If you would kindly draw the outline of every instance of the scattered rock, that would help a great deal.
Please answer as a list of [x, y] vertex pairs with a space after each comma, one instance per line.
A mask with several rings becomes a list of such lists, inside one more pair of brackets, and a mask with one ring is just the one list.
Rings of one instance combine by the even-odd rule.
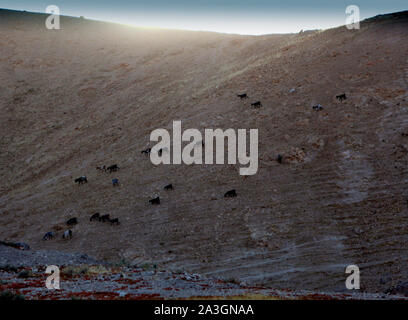
[[285, 157], [285, 161], [289, 163], [299, 163], [304, 162], [304, 160], [306, 156], [305, 152], [301, 149], [296, 147], [291, 147], [291, 148]]

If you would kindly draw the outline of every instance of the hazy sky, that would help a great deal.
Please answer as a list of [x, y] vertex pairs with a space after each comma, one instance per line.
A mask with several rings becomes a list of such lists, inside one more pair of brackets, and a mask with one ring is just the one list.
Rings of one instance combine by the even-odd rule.
[[206, 0], [109, 0], [52, 0], [44, 1], [14, 0], [0, 0], [0, 8], [44, 12], [47, 5], [57, 5], [60, 9], [62, 15], [81, 16], [92, 19], [116, 22], [138, 26], [214, 31], [221, 32], [247, 34], [259, 34], [297, 32], [303, 29], [324, 29], [345, 24], [345, 8], [349, 5], [359, 5], [361, 18], [362, 19], [383, 13], [408, 10], [408, 0], [307, 0], [303, 1], [297, 0]]

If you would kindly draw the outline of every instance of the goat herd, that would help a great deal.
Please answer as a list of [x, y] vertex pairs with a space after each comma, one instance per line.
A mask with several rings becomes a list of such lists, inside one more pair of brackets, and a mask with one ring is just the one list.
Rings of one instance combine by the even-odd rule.
[[[251, 106], [255, 108], [263, 107], [262, 106], [262, 105], [261, 101], [258, 101], [251, 103]], [[242, 100], [247, 99], [249, 98], [247, 94], [245, 93], [240, 94], [236, 95]]]
[[[113, 225], [119, 225], [119, 219], [115, 218], [111, 219], [109, 214], [101, 215], [99, 213], [95, 213], [90, 217], [90, 221], [107, 222]], [[96, 167], [96, 169], [102, 172], [109, 173], [116, 172], [121, 168], [116, 164], [106, 167], [105, 165]], [[80, 176], [73, 181], [79, 185], [83, 184], [88, 183], [87, 176]], [[78, 218], [74, 217], [69, 219], [66, 223], [67, 227], [71, 227], [78, 224]], [[71, 239], [73, 234], [71, 228], [63, 232], [62, 239]], [[232, 197], [238, 197], [235, 189], [227, 191], [223, 196], [227, 198]], [[54, 232], [48, 232], [43, 236], [43, 240], [50, 240], [55, 238]], [[160, 205], [160, 196], [149, 200], [150, 205]], [[251, 107], [257, 108], [262, 107], [261, 101], [258, 101], [251, 103]], [[250, 97], [245, 93], [236, 95], [242, 100], [247, 99]], [[335, 97], [341, 102], [346, 99], [346, 94], [342, 94]], [[151, 147], [141, 151], [142, 154], [150, 155], [151, 151]], [[119, 186], [119, 180], [115, 177], [112, 181], [112, 186]], [[173, 184], [169, 184], [164, 187], [164, 190], [168, 191], [173, 190]], [[277, 162], [281, 164], [283, 159], [282, 155], [279, 154], [276, 159]], [[320, 110], [324, 108], [319, 104], [317, 106], [313, 106], [313, 110]], [[161, 149], [158, 152], [160, 156], [163, 150]]]
[[[338, 95], [336, 95], [336, 99], [340, 101], [341, 103], [344, 99], [345, 101], [347, 98], [345, 93]], [[251, 103], [251, 107], [258, 108], [262, 107], [263, 106], [260, 100], [255, 102]], [[238, 97], [242, 100], [247, 99], [249, 98], [247, 94], [245, 93], [241, 93], [243, 94], [238, 94], [237, 97]], [[314, 106], [313, 105], [313, 110], [318, 111], [322, 110], [323, 108], [324, 107], [319, 104]]]
[[[112, 225], [119, 225], [120, 223], [118, 218], [111, 218], [109, 214], [102, 215], [98, 212], [93, 214], [90, 218], [90, 222], [96, 221], [105, 223], [106, 222]], [[102, 172], [107, 172], [109, 173], [118, 171], [120, 169], [118, 165], [115, 164], [108, 167], [104, 166], [96, 167], [96, 169]], [[73, 217], [66, 221], [66, 225], [69, 227], [73, 227], [74, 225], [78, 224], [78, 217]], [[73, 181], [79, 185], [89, 182], [86, 176], [81, 176]], [[73, 235], [71, 228], [63, 232], [62, 239], [71, 239]], [[50, 231], [45, 234], [42, 239], [45, 241], [47, 240], [51, 240], [55, 238], [55, 233]], [[150, 205], [160, 205], [160, 197], [157, 197], [149, 200]], [[225, 197], [237, 197], [236, 189], [229, 191], [225, 193]], [[169, 191], [174, 189], [173, 184], [168, 184], [162, 189]], [[112, 179], [113, 186], [118, 185], [118, 178]], [[141, 152], [145, 154], [150, 154], [150, 148]]]

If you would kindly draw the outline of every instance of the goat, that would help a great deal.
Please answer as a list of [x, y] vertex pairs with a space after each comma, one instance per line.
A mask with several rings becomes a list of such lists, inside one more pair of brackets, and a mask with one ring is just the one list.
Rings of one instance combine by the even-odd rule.
[[65, 239], [72, 239], [72, 230], [66, 230], [63, 234], [62, 238]]
[[258, 108], [262, 106], [262, 103], [259, 101], [255, 101], [257, 102], [251, 103], [251, 106], [255, 107], [253, 108]]
[[86, 183], [88, 182], [86, 176], [82, 176], [74, 180], [75, 183], [78, 183], [78, 185], [85, 183]]
[[106, 170], [110, 172], [111, 174], [111, 172], [115, 172], [115, 171], [119, 170], [119, 168], [117, 164], [113, 164], [115, 165], [112, 165], [106, 168]]
[[225, 197], [236, 197], [237, 195], [236, 190], [234, 189], [232, 190], [231, 190], [225, 193], [224, 196]]
[[344, 100], [348, 99], [347, 98], [345, 93], [342, 94], [338, 95], [337, 94], [336, 99], [337, 99], [341, 102]]
[[90, 221], [99, 220], [100, 216], [100, 214], [98, 213], [93, 214], [90, 218]]
[[76, 217], [72, 218], [71, 218], [65, 223], [69, 226], [70, 226], [74, 225], [78, 223], [78, 221]]
[[46, 241], [47, 240], [53, 239], [54, 237], [54, 236], [53, 232], [48, 232], [43, 236], [42, 240]]
[[109, 221], [111, 224], [112, 225], [116, 223], [118, 226], [119, 224], [119, 219], [117, 218], [113, 219], [110, 219]]
[[159, 205], [160, 203], [160, 199], [161, 198], [157, 197], [156, 198], [149, 200], [149, 204], [150, 203], [153, 205]]
[[318, 104], [312, 107], [314, 109], [312, 110], [319, 111], [323, 109], [323, 106], [320, 104]]

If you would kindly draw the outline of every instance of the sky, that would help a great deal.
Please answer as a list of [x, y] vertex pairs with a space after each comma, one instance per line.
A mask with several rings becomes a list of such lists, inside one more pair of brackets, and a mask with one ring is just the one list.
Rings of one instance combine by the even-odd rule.
[[136, 26], [191, 30], [211, 31], [227, 33], [250, 34], [256, 35], [263, 34], [300, 32], [300, 30], [325, 29], [346, 24], [346, 15], [345, 10], [348, 5], [356, 5], [360, 8], [360, 20], [379, 14], [408, 10], [408, 0], [303, 0], [245, 0], [156, 0], [61, 0], [36, 1], [24, 0], [0, 0], [0, 8], [41, 12], [45, 12], [45, 8], [50, 5], [58, 5], [61, 15], [76, 16], [84, 16], [85, 18], [126, 24]]

